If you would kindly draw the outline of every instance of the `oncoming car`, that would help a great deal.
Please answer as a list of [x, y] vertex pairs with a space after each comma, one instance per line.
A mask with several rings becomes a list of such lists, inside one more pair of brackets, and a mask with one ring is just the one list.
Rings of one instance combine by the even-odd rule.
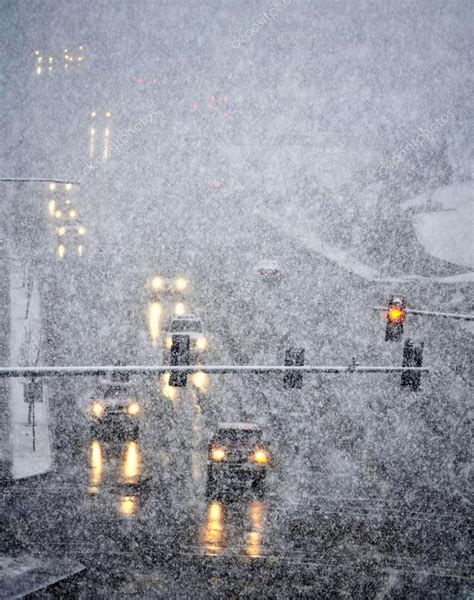
[[89, 404], [88, 410], [91, 421], [91, 433], [93, 437], [113, 439], [136, 439], [139, 434], [142, 405], [136, 398], [133, 388], [128, 381], [103, 379], [99, 383], [96, 394]]
[[57, 222], [75, 222], [78, 218], [78, 212], [69, 199], [63, 200], [54, 200], [54, 199], [49, 202], [48, 208], [50, 216], [57, 220]]
[[280, 280], [283, 276], [282, 272], [279, 267], [276, 261], [272, 260], [263, 260], [258, 263], [256, 269], [256, 273], [257, 277], [263, 280], [268, 281], [276, 281]]
[[57, 253], [60, 258], [70, 255], [83, 256], [84, 252], [84, 236], [86, 232], [85, 228], [81, 225], [61, 225], [56, 228], [56, 232], [58, 237], [57, 244]]
[[187, 279], [181, 276], [173, 277], [168, 277], [160, 275], [155, 275], [148, 283], [154, 297], [156, 296], [161, 297], [162, 295], [179, 294], [185, 293], [188, 288], [189, 283]]
[[263, 434], [258, 425], [250, 423], [221, 423], [209, 442], [208, 449], [207, 484], [206, 492], [208, 496], [212, 495], [221, 490], [248, 488], [260, 496], [264, 493], [267, 468], [270, 462], [270, 454], [263, 440]]
[[186, 314], [172, 318], [165, 328], [164, 342], [166, 351], [170, 351], [172, 347], [174, 335], [189, 336], [190, 340], [190, 352], [199, 355], [207, 350], [208, 346], [208, 340], [204, 334], [201, 320], [196, 314]]

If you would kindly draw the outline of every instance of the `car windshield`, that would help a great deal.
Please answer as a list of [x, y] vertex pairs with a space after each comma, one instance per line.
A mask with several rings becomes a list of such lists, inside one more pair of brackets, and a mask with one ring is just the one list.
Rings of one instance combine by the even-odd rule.
[[182, 332], [186, 331], [191, 332], [201, 332], [201, 325], [200, 321], [196, 320], [189, 320], [177, 320], [172, 322], [171, 327], [171, 332]]
[[215, 436], [215, 441], [224, 445], [254, 445], [261, 442], [262, 436], [262, 432], [257, 430], [219, 430]]

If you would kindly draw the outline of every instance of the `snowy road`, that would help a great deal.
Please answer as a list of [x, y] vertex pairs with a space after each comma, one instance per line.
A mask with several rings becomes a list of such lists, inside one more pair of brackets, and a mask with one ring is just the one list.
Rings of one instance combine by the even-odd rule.
[[[276, 375], [267, 380], [216, 377], [204, 394], [191, 387], [158, 393], [159, 382], [149, 380], [140, 387], [145, 420], [138, 443], [129, 440], [109, 447], [91, 438], [84, 412], [84, 398], [92, 383], [51, 384], [51, 402], [55, 425], [58, 468], [43, 481], [13, 488], [7, 495], [7, 506], [14, 508], [17, 526], [31, 541], [54, 554], [65, 554], [88, 566], [84, 590], [113, 584], [129, 594], [152, 590], [159, 598], [172, 578], [176, 596], [195, 576], [190, 567], [200, 566], [195, 590], [255, 593], [264, 586], [294, 586], [303, 593], [316, 593], [327, 586], [328, 572], [365, 572], [347, 591], [352, 594], [397, 583], [408, 594], [415, 584], [414, 572], [424, 570], [426, 590], [461, 590], [467, 576], [467, 558], [462, 526], [452, 528], [452, 539], [445, 539], [445, 523], [465, 523], [464, 492], [448, 464], [464, 466], [449, 434], [438, 432], [440, 420], [451, 419], [448, 433], [463, 431], [462, 396], [468, 389], [454, 367], [465, 363], [462, 331], [427, 322], [408, 325], [436, 349], [428, 349], [429, 364], [443, 365], [455, 345], [458, 350], [441, 377], [435, 377], [416, 398], [400, 389], [397, 376], [326, 377], [306, 378], [303, 390], [284, 390]], [[160, 244], [160, 258], [153, 256], [145, 239], [141, 254], [130, 257], [140, 267], [132, 274], [106, 255], [93, 254], [94, 270], [79, 262], [53, 266], [47, 289], [51, 311], [44, 326], [56, 341], [55, 355], [61, 364], [115, 358], [111, 330], [128, 343], [126, 360], [160, 360], [160, 352], [146, 339], [146, 302], [139, 283], [157, 271], [189, 268], [194, 287], [187, 304], [202, 317], [212, 340], [209, 362], [282, 362], [284, 350], [290, 343], [305, 346], [307, 363], [345, 363], [354, 355], [363, 363], [401, 364], [401, 347], [383, 343], [383, 325], [369, 308], [387, 292], [357, 279], [264, 226], [256, 248], [250, 225], [234, 209], [235, 228], [221, 244], [219, 210], [212, 225], [200, 225], [197, 211], [191, 228], [175, 231], [175, 236]], [[256, 420], [264, 428], [276, 459], [264, 500], [236, 497], [224, 502], [205, 501], [206, 442], [219, 420]], [[262, 254], [278, 260], [285, 275], [281, 283], [271, 286], [255, 281], [253, 271]], [[438, 481], [428, 489], [422, 474], [438, 465]], [[460, 399], [458, 405], [447, 406], [446, 399], [455, 388]], [[407, 494], [407, 483], [419, 478], [417, 493]], [[450, 494], [449, 485], [458, 485], [458, 494]], [[391, 401], [384, 391], [393, 387]], [[115, 310], [108, 309], [113, 297]]]

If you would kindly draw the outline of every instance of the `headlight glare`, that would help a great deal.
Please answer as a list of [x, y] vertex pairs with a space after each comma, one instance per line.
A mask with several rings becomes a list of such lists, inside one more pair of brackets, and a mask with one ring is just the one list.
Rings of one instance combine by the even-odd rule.
[[201, 351], [206, 349], [207, 347], [207, 339], [204, 337], [198, 337], [196, 341], [196, 348]]
[[127, 411], [130, 416], [137, 416], [139, 415], [141, 411], [141, 407], [139, 403], [140, 402], [135, 401], [130, 403], [127, 407]]
[[253, 456], [253, 460], [258, 464], [262, 465], [267, 463], [268, 461], [268, 455], [266, 451], [262, 449], [258, 449], [254, 452]]
[[100, 417], [104, 414], [105, 409], [104, 405], [101, 402], [98, 401], [94, 402], [91, 408], [92, 414], [96, 417]]
[[213, 461], [220, 462], [225, 460], [226, 454], [225, 449], [221, 447], [213, 447], [211, 451], [211, 457]]

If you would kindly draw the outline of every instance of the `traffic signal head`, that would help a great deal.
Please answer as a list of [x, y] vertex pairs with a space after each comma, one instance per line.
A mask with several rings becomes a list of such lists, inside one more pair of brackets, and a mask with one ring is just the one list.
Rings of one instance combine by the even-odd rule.
[[[404, 344], [402, 367], [412, 367], [421, 368], [423, 364], [423, 356], [424, 342], [414, 342], [413, 340], [407, 339]], [[421, 383], [421, 372], [403, 371], [401, 377], [401, 387], [409, 387], [414, 391], [418, 391]]]
[[[190, 364], [190, 339], [189, 335], [172, 335], [172, 343], [170, 353], [170, 362], [171, 366], [186, 366]], [[169, 385], [173, 387], [186, 387], [187, 381], [187, 373], [180, 371], [172, 371], [169, 380]]]
[[[304, 366], [305, 360], [305, 352], [304, 348], [291, 347], [285, 351], [285, 366]], [[285, 388], [292, 388], [301, 389], [303, 384], [303, 375], [304, 374], [292, 371], [285, 371], [283, 380]]]
[[388, 310], [387, 317], [388, 321], [395, 323], [401, 322], [405, 319], [405, 315], [406, 315], [405, 311], [401, 306], [395, 305], [391, 305]]

